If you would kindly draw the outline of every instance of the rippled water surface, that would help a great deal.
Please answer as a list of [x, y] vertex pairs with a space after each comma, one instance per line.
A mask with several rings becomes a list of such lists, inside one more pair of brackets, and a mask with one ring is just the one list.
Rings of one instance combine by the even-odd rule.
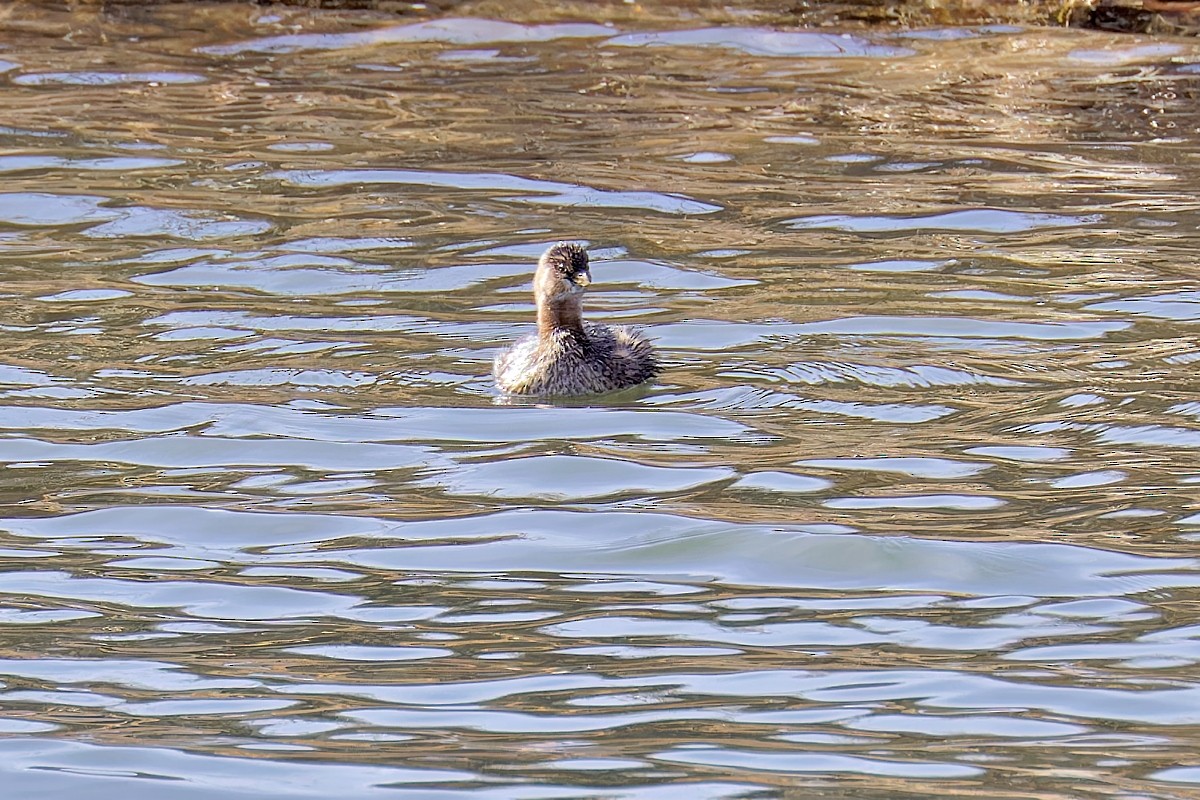
[[[390, 17], [192, 5], [188, 11], [7, 10], [0, 25], [0, 270], [5, 344], [0, 362], [0, 779], [12, 798], [686, 798], [1195, 798], [1200, 789], [1200, 499], [1198, 46], [1191, 42], [1015, 28], [887, 32], [804, 31], [624, 6], [591, 23], [535, 10], [525, 19]], [[590, 316], [641, 325], [661, 348], [668, 370], [654, 386], [607, 397], [548, 403], [502, 401], [487, 376], [495, 352], [532, 328], [531, 267], [547, 242], [586, 240], [594, 258]]]

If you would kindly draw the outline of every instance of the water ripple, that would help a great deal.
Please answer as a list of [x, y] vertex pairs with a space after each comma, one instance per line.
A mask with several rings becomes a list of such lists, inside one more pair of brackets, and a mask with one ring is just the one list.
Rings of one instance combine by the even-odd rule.
[[628, 47], [659, 46], [686, 47], [717, 47], [731, 49], [757, 56], [776, 57], [840, 57], [893, 58], [912, 55], [913, 51], [906, 48], [878, 44], [858, 36], [848, 34], [805, 31], [781, 31], [762, 28], [722, 27], [698, 29], [624, 34], [607, 40], [606, 45]]
[[577, 184], [531, 179], [504, 173], [446, 172], [394, 169], [343, 169], [318, 171], [294, 170], [269, 173], [267, 177], [282, 181], [293, 186], [308, 188], [332, 188], [378, 184], [389, 185], [406, 185], [477, 192], [516, 192], [530, 196], [496, 197], [500, 201], [591, 208], [621, 208], [651, 211], [668, 214], [708, 214], [723, 210], [720, 206], [677, 195], [645, 191], [613, 191]]
[[757, 440], [755, 430], [743, 423], [687, 412], [589, 408], [460, 408], [449, 418], [441, 409], [413, 407], [377, 409], [355, 415], [342, 415], [289, 408], [230, 403], [183, 402], [128, 410], [83, 410], [28, 406], [0, 406], [0, 428], [157, 433], [182, 431], [203, 426], [207, 435], [222, 437], [276, 437], [352, 443], [383, 442], [523, 442], [542, 437], [556, 439], [591, 439], [624, 437], [663, 442], [698, 439]]
[[158, 467], [187, 468], [239, 466], [301, 466], [312, 469], [344, 470], [361, 469], [399, 469], [429, 464], [433, 454], [426, 448], [393, 444], [357, 444], [280, 439], [259, 442], [251, 453], [240, 440], [211, 437], [200, 438], [174, 436], [90, 444], [64, 444], [32, 439], [0, 439], [0, 460], [49, 462], [70, 461], [114, 462]]
[[394, 796], [398, 785], [470, 780], [472, 773], [461, 771], [325, 764], [303, 765], [278, 763], [265, 759], [247, 759], [191, 753], [163, 748], [106, 746], [97, 744], [37, 739], [11, 739], [3, 743], [5, 780], [12, 791], [33, 796], [34, 792], [73, 794], [107, 787], [113, 794], [142, 792], [148, 779], [160, 784], [169, 780], [181, 797], [203, 800], [217, 796], [231, 799], [260, 797], [263, 784], [283, 788], [289, 796], [319, 798], [351, 790], [362, 798]]
[[59, 86], [102, 87], [145, 84], [158, 85], [186, 85], [206, 82], [207, 78], [201, 74], [182, 72], [122, 72], [81, 71], [77, 72], [55, 72], [25, 73], [11, 77], [12, 83], [23, 86]]
[[766, 370], [765, 374], [784, 381], [816, 385], [849, 382], [882, 387], [917, 387], [979, 385], [1004, 386], [1022, 386], [1022, 382], [933, 365], [917, 365], [899, 368], [870, 365], [810, 362], [794, 364], [782, 369]]
[[697, 489], [705, 485], [733, 477], [735, 473], [728, 468], [714, 467], [709, 468], [695, 467], [682, 468], [639, 465], [625, 461], [571, 456], [542, 456], [462, 467], [424, 480], [450, 493], [502, 498], [533, 498], [549, 501], [582, 501], [623, 495], [632, 496], [654, 495], [659, 496]]
[[1104, 220], [1100, 215], [1073, 216], [1032, 212], [1019, 212], [1000, 209], [971, 209], [924, 215], [907, 216], [837, 215], [821, 215], [788, 219], [782, 223], [793, 229], [827, 229], [864, 233], [934, 230], [967, 231], [993, 233], [1011, 233], [1048, 228], [1078, 227], [1096, 224]]
[[595, 24], [559, 24], [525, 25], [483, 18], [445, 18], [426, 22], [348, 33], [297, 34], [265, 37], [232, 44], [198, 47], [199, 52], [214, 55], [230, 55], [250, 52], [261, 53], [283, 53], [304, 50], [327, 50], [373, 46], [390, 43], [439, 42], [461, 45], [508, 42], [540, 42], [564, 39], [611, 36], [612, 28]]

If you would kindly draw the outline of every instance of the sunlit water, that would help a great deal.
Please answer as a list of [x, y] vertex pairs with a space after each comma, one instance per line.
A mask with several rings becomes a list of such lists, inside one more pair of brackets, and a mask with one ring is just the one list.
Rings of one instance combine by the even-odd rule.
[[[0, 256], [5, 344], [0, 372], [4, 518], [0, 525], [0, 780], [11, 798], [724, 798], [731, 797], [1193, 798], [1200, 789], [1200, 398], [1198, 394], [1200, 47], [1188, 42], [1005, 28], [845, 35], [631, 16], [610, 23], [404, 20], [196, 6], [191, 16], [17, 11], [5, 17], [0, 54]], [[530, 272], [540, 250], [557, 239], [586, 240], [594, 257], [591, 317], [640, 324], [661, 347], [668, 369], [656, 385], [616, 396], [557, 403], [501, 402], [487, 377], [496, 350], [531, 329]]]

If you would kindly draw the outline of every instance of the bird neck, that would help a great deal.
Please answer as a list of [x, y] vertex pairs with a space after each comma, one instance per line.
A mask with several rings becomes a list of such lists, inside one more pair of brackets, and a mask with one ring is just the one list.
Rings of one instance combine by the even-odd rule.
[[538, 299], [537, 307], [538, 313], [537, 317], [539, 336], [548, 337], [559, 331], [567, 331], [582, 337], [584, 333], [582, 317], [582, 302], [578, 297], [570, 296], [563, 298], [558, 298], [551, 300]]

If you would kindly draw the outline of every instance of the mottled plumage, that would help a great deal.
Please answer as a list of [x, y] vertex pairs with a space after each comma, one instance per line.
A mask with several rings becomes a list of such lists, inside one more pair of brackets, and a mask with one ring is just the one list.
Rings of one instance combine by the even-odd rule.
[[506, 393], [524, 395], [576, 395], [608, 392], [637, 385], [658, 375], [659, 367], [653, 348], [640, 334], [623, 326], [611, 326], [582, 322], [582, 293], [591, 280], [586, 251], [577, 244], [558, 243], [544, 253], [535, 274], [534, 291], [538, 309], [538, 333], [523, 338], [496, 356], [493, 373], [498, 387]]
[[572, 395], [598, 393], [634, 386], [653, 378], [659, 371], [651, 344], [637, 333], [623, 326], [613, 327], [584, 322], [584, 338], [569, 330], [556, 330], [548, 336], [537, 334], [525, 337], [496, 357], [494, 372], [497, 384], [503, 391], [513, 394], [546, 395]]

